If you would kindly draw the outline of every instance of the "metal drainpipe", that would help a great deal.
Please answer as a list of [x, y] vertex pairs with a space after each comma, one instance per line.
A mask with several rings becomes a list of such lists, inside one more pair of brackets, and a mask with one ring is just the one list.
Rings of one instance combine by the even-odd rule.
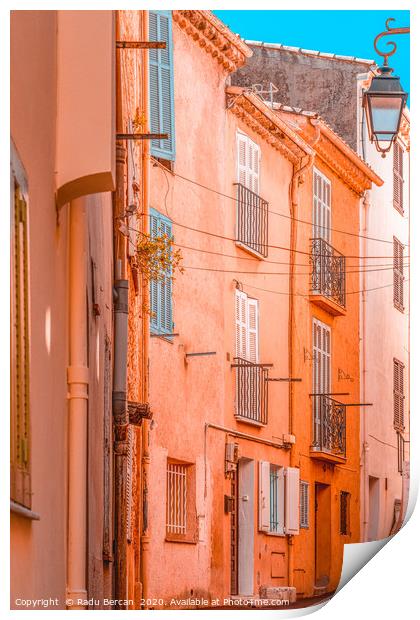
[[[289, 358], [289, 377], [294, 377], [293, 335], [294, 305], [294, 278], [296, 235], [296, 212], [299, 202], [298, 193], [298, 185], [304, 182], [303, 177], [307, 169], [313, 166], [315, 155], [316, 154], [308, 155], [306, 162], [292, 175], [290, 197], [290, 213], [291, 217], [290, 226], [290, 260], [289, 283], [289, 329], [288, 336]], [[294, 383], [289, 381], [289, 433], [294, 435]], [[288, 544], [288, 585], [291, 586], [293, 582], [293, 571], [294, 567], [293, 558], [293, 536], [287, 536]], [[316, 128], [316, 136], [310, 144], [311, 147], [315, 146], [320, 137], [320, 128], [318, 119], [310, 119], [311, 124]], [[290, 453], [290, 466], [295, 466], [295, 455], [296, 447], [292, 443]]]
[[[368, 467], [369, 463], [368, 455], [369, 447], [367, 429], [367, 408], [364, 408], [362, 415], [362, 449], [363, 487], [363, 518], [362, 541], [368, 541], [369, 503]], [[366, 377], [367, 373], [366, 360], [366, 305], [367, 301], [366, 284], [366, 272], [363, 268], [362, 279], [362, 293], [361, 297], [362, 311], [362, 384], [362, 402], [366, 402]], [[368, 219], [370, 203], [370, 192], [366, 191], [363, 201], [363, 215], [364, 219], [363, 228], [363, 256], [367, 256], [367, 241], [366, 237], [368, 229]]]
[[[127, 371], [128, 317], [128, 280], [115, 280], [114, 289], [114, 368], [112, 401], [113, 407], [115, 469], [115, 533], [116, 547], [115, 552], [116, 558], [115, 562], [116, 572], [116, 599], [125, 601], [128, 597], [127, 560], [127, 532], [126, 527], [127, 517], [126, 494], [126, 481], [128, 446], [128, 415], [126, 385]], [[126, 609], [126, 605], [117, 605], [117, 609]]]
[[[118, 222], [125, 217], [125, 171], [127, 150], [124, 142], [118, 141], [116, 145], [116, 191], [114, 197], [114, 233], [115, 247], [114, 258], [115, 264], [114, 303], [114, 359], [113, 394], [114, 462], [115, 545], [115, 599], [120, 600], [128, 600], [127, 544], [127, 514], [126, 491], [128, 451], [128, 414], [126, 381], [127, 377], [128, 321], [128, 294], [126, 237], [119, 231]], [[123, 108], [121, 84], [121, 51], [117, 49], [116, 58], [116, 132], [123, 132]], [[121, 39], [119, 11], [116, 10], [116, 41]], [[127, 609], [127, 604], [116, 605], [116, 609]]]
[[[149, 527], [149, 477], [150, 457], [149, 444], [150, 440], [149, 421], [145, 418], [142, 423], [141, 477], [142, 508], [141, 531], [140, 576], [142, 591], [142, 598], [147, 600], [148, 592], [149, 548], [150, 544]], [[142, 198], [143, 232], [147, 233], [149, 229], [149, 198], [150, 176], [150, 142], [146, 139], [142, 144], [142, 185], [143, 189]], [[142, 357], [142, 390], [143, 402], [149, 402], [149, 354], [150, 320], [147, 313], [143, 311], [142, 326], [142, 342], [143, 346]], [[148, 110], [149, 92], [149, 64], [148, 51], [144, 50], [142, 60], [142, 105], [145, 122], [145, 131], [149, 131], [149, 114]], [[149, 12], [145, 9], [142, 13], [142, 41], [149, 41]], [[143, 301], [147, 306], [149, 302], [149, 290], [147, 281], [143, 277], [142, 286]]]
[[86, 568], [87, 540], [87, 431], [89, 374], [87, 356], [87, 313], [86, 306], [87, 274], [87, 241], [86, 208], [83, 197], [70, 202], [69, 243], [69, 363], [67, 370], [68, 394], [68, 517], [67, 582], [66, 595], [67, 601], [72, 600], [72, 604], [67, 605], [67, 609], [86, 609], [85, 605], [76, 602], [87, 599]]

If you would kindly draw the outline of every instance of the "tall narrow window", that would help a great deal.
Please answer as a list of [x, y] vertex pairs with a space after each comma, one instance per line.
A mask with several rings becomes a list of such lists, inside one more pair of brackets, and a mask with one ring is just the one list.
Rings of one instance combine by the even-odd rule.
[[350, 535], [350, 493], [345, 491], [340, 491], [340, 535]]
[[170, 160], [175, 160], [174, 100], [174, 88], [173, 83], [174, 79], [172, 34], [172, 11], [149, 11], [149, 35], [150, 41], [166, 41], [166, 49], [150, 49], [149, 54], [149, 77], [150, 99], [150, 124], [152, 133], [167, 133], [169, 138], [152, 140], [151, 145], [151, 153], [154, 157]]
[[259, 322], [258, 311], [258, 300], [249, 297], [242, 291], [236, 289], [235, 303], [236, 345], [236, 356], [253, 363], [258, 363], [259, 356], [258, 347], [258, 326]]
[[327, 177], [317, 170], [314, 169], [313, 174], [313, 237], [316, 239], [322, 239], [328, 243], [331, 241], [331, 183]]
[[[170, 337], [173, 331], [172, 287], [172, 274], [170, 268], [166, 272], [162, 272], [161, 277], [150, 281], [150, 304], [151, 316], [150, 325], [152, 333], [164, 336]], [[150, 209], [150, 235], [155, 238], [162, 236], [172, 239], [172, 222], [167, 218], [153, 209]]]
[[300, 528], [309, 528], [309, 483], [304, 481], [300, 481]]
[[404, 152], [400, 145], [395, 141], [393, 149], [393, 203], [395, 208], [402, 214], [404, 210], [403, 199], [403, 156]]
[[331, 391], [331, 330], [329, 326], [314, 318], [313, 321], [313, 391], [314, 395], [313, 400], [314, 446], [321, 448], [326, 447], [323, 440], [325, 433], [322, 433], [322, 427], [326, 424], [322, 414], [325, 409], [325, 398]]
[[30, 430], [29, 353], [30, 349], [29, 336], [29, 267], [28, 228], [28, 201], [27, 186], [24, 171], [14, 147], [12, 145], [11, 202], [12, 230], [11, 281], [11, 367], [12, 372], [11, 383], [11, 500], [31, 509], [31, 505]]
[[268, 252], [268, 202], [259, 196], [260, 176], [260, 161], [261, 155], [259, 145], [253, 141], [246, 135], [238, 131], [237, 136], [237, 207], [236, 230], [236, 241], [239, 246], [249, 251], [259, 258], [267, 257]]
[[393, 254], [394, 252], [393, 261], [393, 289], [394, 305], [398, 310], [403, 311], [404, 309], [404, 271], [403, 258], [404, 246], [399, 240], [394, 237], [393, 242]]
[[404, 430], [404, 364], [400, 361], [394, 358], [393, 363], [393, 391], [394, 413], [394, 428], [400, 431]]

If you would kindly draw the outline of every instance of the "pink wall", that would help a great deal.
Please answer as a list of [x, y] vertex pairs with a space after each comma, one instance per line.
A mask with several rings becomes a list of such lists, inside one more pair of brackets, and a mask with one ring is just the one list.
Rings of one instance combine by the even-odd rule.
[[[67, 545], [67, 499], [68, 425], [67, 370], [69, 362], [68, 339], [68, 230], [69, 208], [64, 204], [57, 215], [55, 200], [57, 169], [61, 174], [66, 164], [56, 151], [57, 135], [57, 63], [56, 59], [58, 22], [56, 11], [18, 11], [11, 14], [11, 135], [27, 175], [29, 197], [30, 343], [31, 364], [30, 371], [31, 458], [33, 499], [32, 510], [39, 515], [40, 520], [31, 520], [11, 512], [11, 606], [16, 607], [15, 599], [48, 597], [59, 598], [59, 608], [65, 608]], [[105, 336], [112, 336], [112, 203], [110, 193], [89, 196], [86, 200], [87, 214], [86, 236], [88, 243], [86, 262], [88, 284], [86, 292], [89, 339], [89, 390], [88, 439], [89, 487], [88, 530], [89, 534], [88, 563], [88, 590], [92, 596], [109, 596], [111, 592], [110, 570], [102, 561], [103, 515], [103, 474], [104, 356]], [[73, 23], [73, 44], [77, 49], [78, 20]], [[101, 314], [95, 318], [92, 303], [97, 303]], [[109, 127], [102, 128], [111, 137], [112, 123], [108, 114]], [[91, 273], [92, 261], [96, 264], [94, 285]], [[81, 50], [74, 63], [81, 63], [83, 54]], [[94, 166], [95, 153], [90, 151], [91, 162]], [[86, 14], [78, 13], [79, 21], [86, 18]], [[72, 126], [66, 126], [68, 136], [72, 131]], [[73, 92], [73, 97], [80, 98], [80, 92]]]

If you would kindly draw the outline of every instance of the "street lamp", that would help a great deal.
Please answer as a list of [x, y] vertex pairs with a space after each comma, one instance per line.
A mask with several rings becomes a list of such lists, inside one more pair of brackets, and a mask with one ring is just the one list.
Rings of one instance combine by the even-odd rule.
[[375, 145], [377, 151], [382, 153], [382, 158], [390, 150], [399, 132], [402, 114], [408, 95], [402, 87], [399, 78], [392, 75], [393, 69], [388, 66], [388, 58], [395, 53], [397, 47], [394, 42], [388, 41], [388, 45], [393, 46], [390, 52], [386, 53], [381, 52], [377, 47], [378, 40], [384, 36], [395, 34], [404, 34], [410, 32], [410, 28], [390, 28], [389, 23], [395, 19], [389, 18], [386, 22], [386, 31], [381, 33], [375, 38], [374, 45], [376, 52], [384, 58], [384, 65], [378, 69], [378, 73], [372, 80], [369, 90], [363, 92], [363, 105], [366, 114], [370, 139]]

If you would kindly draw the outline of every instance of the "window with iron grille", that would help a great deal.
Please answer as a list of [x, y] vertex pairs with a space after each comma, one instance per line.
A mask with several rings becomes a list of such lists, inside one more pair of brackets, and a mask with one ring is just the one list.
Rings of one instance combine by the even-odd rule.
[[395, 236], [393, 239], [393, 291], [394, 305], [398, 310], [403, 311], [404, 309], [404, 273], [403, 258], [404, 246]]
[[300, 528], [309, 528], [309, 483], [305, 481], [300, 481], [300, 505], [299, 503], [300, 511]]
[[182, 540], [190, 542], [196, 542], [197, 538], [197, 527], [195, 505], [195, 469], [194, 464], [168, 460], [167, 465], [167, 477], [166, 482], [167, 486], [166, 501], [166, 540]]
[[404, 429], [404, 364], [400, 361], [394, 358], [393, 363], [393, 392], [394, 414], [394, 428], [400, 431]]
[[11, 471], [11, 499], [25, 507], [30, 509], [32, 496], [31, 485], [30, 444], [30, 427], [29, 356], [30, 352], [29, 331], [29, 239], [28, 221], [29, 218], [27, 184], [25, 173], [16, 151], [12, 143], [11, 172], [11, 203], [12, 225], [11, 256], [11, 372]]
[[400, 145], [395, 141], [393, 149], [393, 203], [395, 207], [402, 215], [404, 211], [403, 200], [403, 156], [404, 152]]
[[341, 491], [340, 494], [340, 535], [350, 535], [350, 493], [345, 491]]
[[[162, 272], [162, 277], [150, 281], [150, 308], [151, 312], [150, 327], [152, 333], [170, 338], [173, 331], [173, 315], [172, 292], [172, 273], [170, 267], [167, 272]], [[150, 234], [152, 238], [161, 237], [172, 238], [172, 223], [170, 219], [153, 209], [150, 209]]]
[[242, 132], [237, 132], [237, 181], [236, 185], [237, 195], [236, 241], [238, 245], [252, 252], [258, 257], [266, 257], [268, 253], [268, 203], [259, 196], [260, 158], [260, 147]]

